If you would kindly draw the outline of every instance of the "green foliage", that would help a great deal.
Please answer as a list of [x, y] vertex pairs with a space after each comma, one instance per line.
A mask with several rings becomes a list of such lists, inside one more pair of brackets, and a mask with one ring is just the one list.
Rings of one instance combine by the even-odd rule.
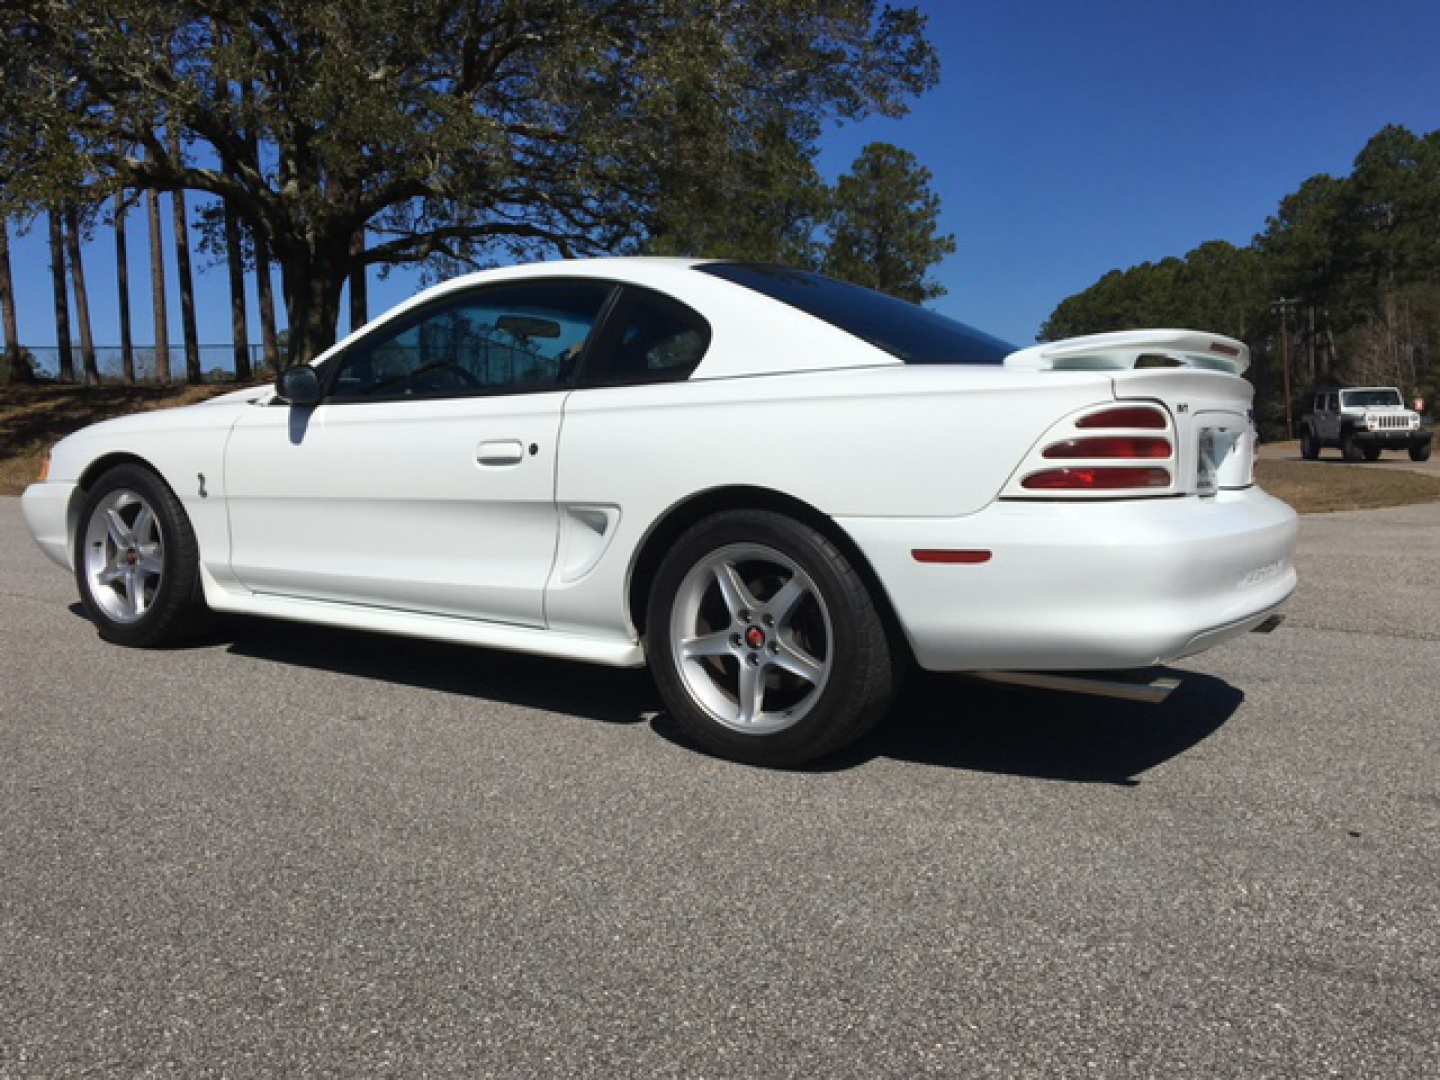
[[1292, 406], [1298, 416], [1310, 383], [1328, 380], [1393, 384], [1433, 400], [1440, 394], [1440, 130], [1420, 137], [1401, 127], [1387, 126], [1366, 143], [1348, 177], [1313, 176], [1282, 200], [1260, 234], [1244, 249], [1220, 242], [1205, 243], [1181, 259], [1168, 259], [1108, 273], [1088, 289], [1062, 301], [1040, 329], [1041, 340], [1140, 326], [1184, 326], [1221, 332], [1245, 340], [1252, 348], [1258, 409], [1272, 436], [1284, 414], [1281, 319], [1271, 304], [1282, 297], [1296, 301], [1287, 322], [1293, 367]]
[[[867, 0], [419, 0], [243, 0], [222, 5], [170, 0], [12, 0], [0, 9], [0, 174], [9, 200], [40, 204], [83, 183], [97, 202], [116, 188], [201, 191], [224, 201], [281, 263], [295, 359], [306, 358], [333, 340], [341, 287], [354, 265], [481, 265], [501, 259], [708, 243], [726, 234], [689, 231], [699, 205], [719, 219], [747, 200], [747, 181], [779, 196], [754, 233], [777, 236], [775, 253], [788, 259], [818, 212], [809, 178], [815, 140], [826, 120], [903, 114], [908, 98], [935, 85], [938, 69], [921, 14]], [[363, 225], [373, 242], [353, 256], [349, 238]], [[164, 128], [179, 129], [185, 151], [171, 152]]]
[[833, 194], [833, 213], [828, 225], [830, 240], [822, 265], [827, 274], [918, 303], [944, 294], [945, 288], [926, 276], [933, 266], [957, 248], [952, 234], [937, 234], [940, 199], [930, 188], [932, 174], [909, 152], [886, 143], [872, 143], [864, 148], [847, 175], [840, 177]]
[[814, 164], [815, 146], [792, 138], [782, 130], [770, 129], [746, 134], [741, 146], [705, 148], [709, 166], [703, 170], [685, 169], [689, 175], [674, 175], [664, 184], [648, 221], [642, 250], [649, 254], [702, 256], [777, 263], [808, 268], [818, 264], [820, 248], [815, 235], [828, 214], [830, 195]]

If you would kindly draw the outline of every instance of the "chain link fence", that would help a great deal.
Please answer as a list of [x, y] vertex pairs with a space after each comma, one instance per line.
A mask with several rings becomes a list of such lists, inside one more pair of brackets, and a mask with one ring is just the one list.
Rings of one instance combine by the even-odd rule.
[[[199, 345], [200, 366], [204, 383], [234, 382], [234, 345]], [[58, 346], [36, 347], [21, 347], [36, 377], [43, 381], [58, 381], [60, 366]], [[123, 379], [123, 354], [120, 346], [95, 346], [96, 362], [102, 383], [121, 383]], [[132, 350], [136, 383], [157, 383], [157, 353], [154, 347], [137, 346]], [[274, 375], [265, 364], [263, 345], [250, 345], [246, 347], [253, 378], [257, 383]], [[181, 346], [168, 349], [170, 383], [186, 382], [186, 353]], [[84, 381], [82, 352], [77, 345], [72, 351], [76, 381]], [[1, 374], [8, 375], [8, 364], [0, 358], [0, 365], [6, 368]]]

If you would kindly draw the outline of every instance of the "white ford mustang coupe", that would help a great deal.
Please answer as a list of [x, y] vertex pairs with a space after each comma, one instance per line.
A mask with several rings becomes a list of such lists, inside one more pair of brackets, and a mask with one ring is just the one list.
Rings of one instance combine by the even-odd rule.
[[543, 654], [618, 666], [649, 665], [672, 717], [704, 748], [741, 760], [785, 766], [831, 753], [881, 719], [906, 664], [943, 672], [1130, 670], [1199, 652], [1264, 622], [1294, 589], [1295, 514], [1254, 485], [1248, 351], [1239, 341], [1192, 331], [1154, 330], [1098, 335], [1020, 350], [925, 309], [801, 270], [704, 260], [602, 259], [511, 267], [462, 277], [420, 294], [267, 388], [242, 390], [199, 405], [100, 422], [55, 445], [45, 479], [24, 492], [24, 516], [41, 548], [75, 575], [84, 607], [107, 641], [142, 647], [173, 640], [208, 608]]

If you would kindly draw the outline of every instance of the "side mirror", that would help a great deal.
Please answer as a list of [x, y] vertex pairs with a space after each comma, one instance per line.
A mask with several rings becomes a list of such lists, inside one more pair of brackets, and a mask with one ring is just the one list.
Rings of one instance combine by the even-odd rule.
[[314, 368], [307, 363], [282, 370], [277, 378], [276, 387], [278, 396], [293, 406], [312, 406], [319, 402], [321, 395], [321, 389], [318, 376]]

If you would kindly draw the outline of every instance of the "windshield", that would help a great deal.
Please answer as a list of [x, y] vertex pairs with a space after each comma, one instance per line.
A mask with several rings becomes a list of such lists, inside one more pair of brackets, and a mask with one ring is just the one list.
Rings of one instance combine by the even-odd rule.
[[1341, 391], [1342, 407], [1372, 407], [1399, 406], [1403, 404], [1399, 391], [1390, 387], [1381, 389], [1370, 389]]
[[712, 263], [696, 266], [698, 270], [741, 285], [825, 321], [901, 359], [905, 364], [998, 364], [1018, 347], [911, 303], [865, 288], [845, 283], [815, 273], [764, 264]]

